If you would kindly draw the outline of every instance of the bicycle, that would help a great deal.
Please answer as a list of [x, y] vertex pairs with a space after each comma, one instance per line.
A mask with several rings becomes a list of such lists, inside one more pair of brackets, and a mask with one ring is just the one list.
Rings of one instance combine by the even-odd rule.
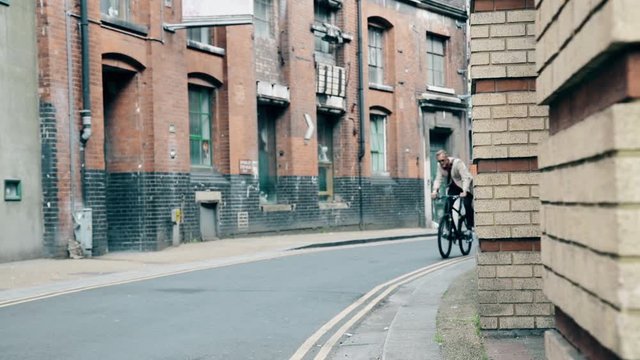
[[453, 244], [458, 243], [460, 250], [463, 255], [469, 255], [473, 239], [472, 235], [470, 231], [463, 231], [463, 224], [465, 230], [470, 230], [467, 224], [466, 218], [462, 211], [463, 205], [459, 195], [446, 195], [438, 198], [446, 198], [444, 213], [440, 220], [438, 228], [438, 248], [442, 258], [448, 258]]

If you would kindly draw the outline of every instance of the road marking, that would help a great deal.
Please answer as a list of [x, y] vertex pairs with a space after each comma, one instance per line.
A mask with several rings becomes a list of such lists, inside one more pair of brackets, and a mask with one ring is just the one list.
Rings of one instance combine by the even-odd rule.
[[[363, 317], [375, 306], [397, 288], [402, 285], [417, 279], [430, 273], [465, 261], [472, 260], [472, 257], [463, 257], [439, 262], [400, 276], [387, 282], [377, 286], [355, 302], [350, 305], [321, 327], [303, 343], [289, 360], [302, 360], [322, 337], [328, 334], [330, 330], [342, 321], [346, 319], [348, 315], [363, 304], [368, 303], [363, 308], [341, 326], [321, 347], [314, 360], [321, 360], [325, 359], [338, 341], [346, 332], [350, 328]], [[379, 295], [373, 296], [384, 289]]]

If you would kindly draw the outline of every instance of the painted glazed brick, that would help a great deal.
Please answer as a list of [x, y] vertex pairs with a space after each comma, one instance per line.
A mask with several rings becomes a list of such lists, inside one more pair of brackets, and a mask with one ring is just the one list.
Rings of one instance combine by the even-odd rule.
[[106, 182], [106, 174], [104, 171], [92, 170], [87, 170], [85, 175], [87, 187], [86, 190], [87, 198], [85, 201], [85, 206], [92, 209], [92, 239], [93, 243], [92, 254], [94, 256], [105, 255], [108, 251], [107, 229]]
[[185, 192], [188, 187], [188, 174], [171, 173], [119, 173], [107, 175], [108, 183], [106, 201], [108, 228], [108, 246], [110, 251], [127, 250], [158, 250], [170, 245], [172, 241], [171, 209], [181, 207]]
[[57, 135], [57, 129], [56, 112], [53, 105], [45, 102], [40, 102], [40, 128], [41, 150], [42, 157], [41, 166], [42, 177], [44, 230], [43, 235], [43, 246], [45, 255], [51, 257], [59, 257], [66, 256], [66, 247], [58, 242], [57, 226], [59, 222], [58, 180]]
[[[183, 235], [186, 239], [200, 239], [199, 205], [195, 203], [195, 191], [221, 191], [223, 201], [215, 206], [218, 236], [227, 237], [245, 233], [288, 231], [300, 231], [324, 228], [353, 227], [359, 225], [359, 200], [358, 181], [356, 177], [334, 178], [334, 200], [345, 204], [347, 208], [321, 210], [319, 206], [317, 185], [312, 177], [295, 176], [278, 178], [278, 204], [292, 204], [292, 211], [265, 212], [261, 210], [258, 197], [258, 193], [254, 190], [258, 185], [252, 176], [214, 176], [200, 175], [190, 177], [190, 189], [186, 197], [185, 216]], [[420, 180], [406, 179], [389, 179], [384, 181], [363, 179], [363, 207], [364, 221], [367, 227], [372, 228], [407, 227], [420, 226], [423, 216], [423, 196], [415, 196], [423, 190]], [[246, 212], [248, 216], [248, 228], [238, 228], [238, 216], [239, 212]]]

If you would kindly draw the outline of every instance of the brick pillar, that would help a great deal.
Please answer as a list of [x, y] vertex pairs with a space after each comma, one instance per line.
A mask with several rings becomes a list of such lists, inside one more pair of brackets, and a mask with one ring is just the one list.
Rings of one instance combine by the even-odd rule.
[[561, 2], [540, 0], [537, 5], [537, 36], [538, 100], [550, 108], [550, 136], [540, 149], [539, 164], [541, 170], [540, 187], [542, 231], [542, 259], [544, 266], [544, 292], [554, 304], [557, 330], [545, 334], [547, 359], [640, 359], [640, 240], [640, 95], [640, 52], [636, 44], [640, 41], [640, 4], [634, 0], [574, 1]]
[[478, 278], [481, 327], [486, 330], [542, 329], [553, 327], [553, 308], [542, 292], [542, 269], [540, 251], [537, 144], [548, 136], [547, 107], [536, 106], [535, 87], [535, 10], [532, 1], [476, 0], [473, 4], [471, 19], [471, 75], [473, 83], [473, 156], [478, 173], [474, 181], [474, 186], [477, 234], [480, 239], [480, 250], [478, 254]]

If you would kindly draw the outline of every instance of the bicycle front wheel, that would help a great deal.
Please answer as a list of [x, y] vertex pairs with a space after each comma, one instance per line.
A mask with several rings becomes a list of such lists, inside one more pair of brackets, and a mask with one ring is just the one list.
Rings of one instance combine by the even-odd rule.
[[[473, 240], [471, 233], [468, 233], [468, 235], [462, 235], [462, 233], [459, 239], [459, 247], [462, 254], [463, 255], [467, 255], [470, 253], [472, 242], [472, 238]], [[462, 221], [462, 219], [460, 219], [459, 225], [459, 229], [462, 229], [463, 224], [465, 230], [469, 229], [466, 223], [466, 221]], [[464, 234], [467, 234], [467, 231], [465, 231]]]
[[442, 258], [448, 258], [450, 254], [452, 246], [452, 241], [451, 239], [453, 235], [453, 225], [452, 220], [450, 216], [445, 215], [441, 219], [438, 229], [438, 235], [437, 239], [439, 252]]

